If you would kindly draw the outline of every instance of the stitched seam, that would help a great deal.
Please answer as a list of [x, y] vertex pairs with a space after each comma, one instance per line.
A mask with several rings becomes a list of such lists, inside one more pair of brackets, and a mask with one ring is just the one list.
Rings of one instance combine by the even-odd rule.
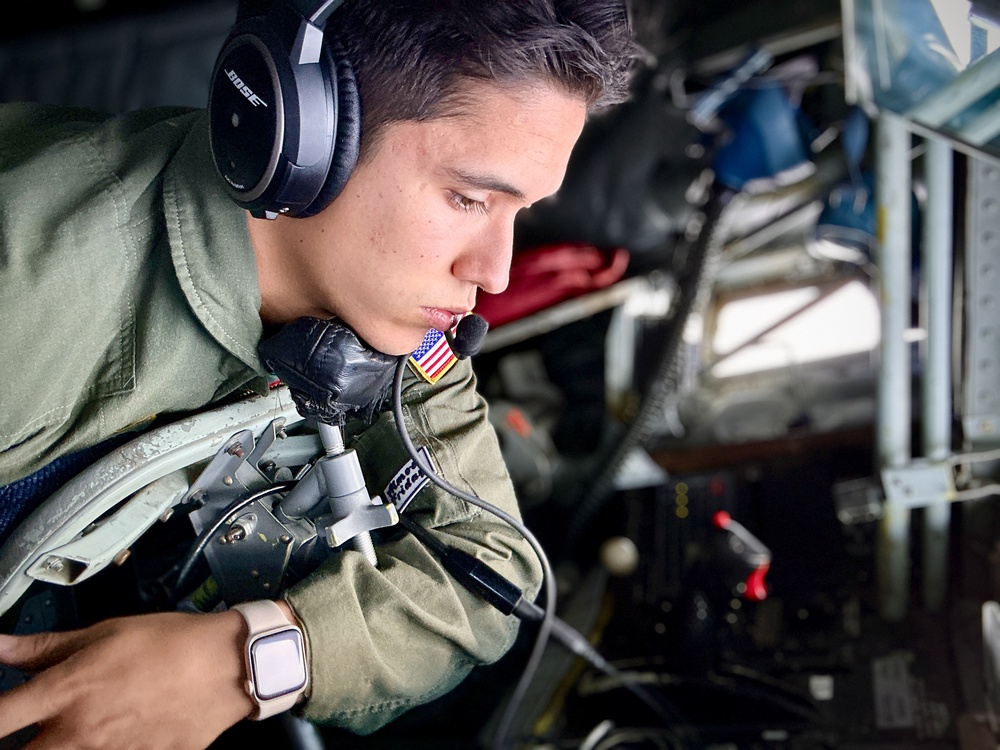
[[32, 429], [37, 426], [44, 426], [47, 422], [46, 417], [54, 413], [71, 409], [72, 405], [62, 405], [49, 410], [24, 423], [22, 429], [17, 432], [0, 434], [0, 438], [7, 439], [15, 439], [20, 437], [26, 433], [31, 434], [36, 430]]
[[256, 354], [245, 347], [224, 328], [206, 306], [192, 277], [188, 260], [179, 218], [180, 213], [176, 200], [176, 195], [172, 189], [166, 188], [163, 193], [171, 202], [174, 224], [179, 245], [179, 251], [182, 259], [183, 271], [197, 303], [198, 307], [232, 345], [252, 361], [256, 359]]
[[[448, 684], [448, 680], [441, 680], [431, 688], [416, 696], [389, 700], [371, 704], [362, 707], [340, 711], [334, 715], [349, 717], [377, 713], [386, 709], [392, 709], [413, 706], [424, 703], [429, 699], [439, 696], [441, 687]], [[479, 666], [480, 662], [463, 655], [457, 659], [459, 668], [465, 667], [472, 668]]]
[[[126, 391], [130, 385], [134, 384], [136, 379], [134, 348], [134, 310], [130, 296], [127, 292], [124, 296], [125, 320], [119, 319], [119, 338], [121, 354], [128, 364], [128, 377], [119, 380], [117, 394]], [[137, 268], [138, 258], [135, 243], [131, 228], [122, 221], [122, 212], [125, 205], [124, 186], [119, 176], [103, 158], [99, 150], [92, 146], [96, 158], [110, 175], [114, 189], [112, 194], [115, 211], [115, 224], [120, 228], [125, 241], [126, 258], [130, 260], [133, 269]], [[119, 371], [124, 373], [124, 367]]]

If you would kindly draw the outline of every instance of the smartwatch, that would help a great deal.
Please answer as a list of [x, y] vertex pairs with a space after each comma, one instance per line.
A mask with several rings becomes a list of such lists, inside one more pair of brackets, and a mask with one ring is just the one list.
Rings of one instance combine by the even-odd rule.
[[245, 620], [249, 631], [244, 652], [247, 674], [247, 689], [257, 708], [251, 719], [260, 720], [291, 709], [308, 687], [308, 671], [305, 639], [301, 629], [289, 620], [279, 606], [270, 599], [235, 604], [232, 609], [239, 611]]

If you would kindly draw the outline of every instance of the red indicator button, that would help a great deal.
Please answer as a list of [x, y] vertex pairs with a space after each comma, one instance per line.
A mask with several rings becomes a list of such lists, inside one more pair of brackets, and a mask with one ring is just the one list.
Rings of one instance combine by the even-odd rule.
[[712, 524], [716, 527], [724, 530], [729, 528], [731, 521], [731, 517], [728, 512], [720, 510], [713, 514], [712, 519]]
[[746, 581], [746, 591], [744, 596], [747, 600], [754, 601], [763, 601], [767, 596], [767, 589], [765, 579], [770, 564], [766, 563], [751, 572]]

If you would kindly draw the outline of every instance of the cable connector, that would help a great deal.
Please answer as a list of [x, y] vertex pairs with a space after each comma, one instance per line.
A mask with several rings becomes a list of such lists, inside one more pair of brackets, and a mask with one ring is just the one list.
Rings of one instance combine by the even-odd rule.
[[[521, 589], [481, 561], [466, 552], [442, 543], [430, 532], [405, 515], [400, 521], [437, 555], [446, 569], [463, 585], [473, 593], [479, 596], [505, 615], [513, 615], [522, 621], [541, 622], [545, 614], [542, 607], [525, 598]], [[611, 668], [608, 662], [595, 650], [584, 636], [557, 616], [552, 619], [552, 636], [571, 652], [585, 659], [598, 669], [605, 671]]]
[[459, 549], [443, 544], [430, 532], [408, 517], [402, 516], [399, 521], [423, 543], [434, 551], [446, 569], [461, 583], [473, 593], [479, 596], [505, 615], [517, 614], [517, 607], [524, 601], [522, 590], [475, 557]]

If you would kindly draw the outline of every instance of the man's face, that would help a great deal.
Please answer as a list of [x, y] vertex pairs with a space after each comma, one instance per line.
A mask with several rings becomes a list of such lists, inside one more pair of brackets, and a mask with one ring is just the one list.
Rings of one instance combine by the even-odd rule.
[[561, 183], [573, 147], [585, 123], [585, 102], [547, 85], [512, 89], [484, 83], [469, 87], [472, 103], [456, 115], [425, 122], [390, 123], [371, 157], [357, 168], [342, 193], [328, 208], [312, 218], [290, 220], [282, 243], [293, 257], [283, 259], [297, 270], [298, 300], [315, 317], [336, 316], [352, 327], [371, 347], [394, 356], [414, 351], [430, 327], [442, 330], [451, 327], [455, 315], [472, 310], [479, 289], [496, 294], [507, 287], [516, 212], [555, 191]]

